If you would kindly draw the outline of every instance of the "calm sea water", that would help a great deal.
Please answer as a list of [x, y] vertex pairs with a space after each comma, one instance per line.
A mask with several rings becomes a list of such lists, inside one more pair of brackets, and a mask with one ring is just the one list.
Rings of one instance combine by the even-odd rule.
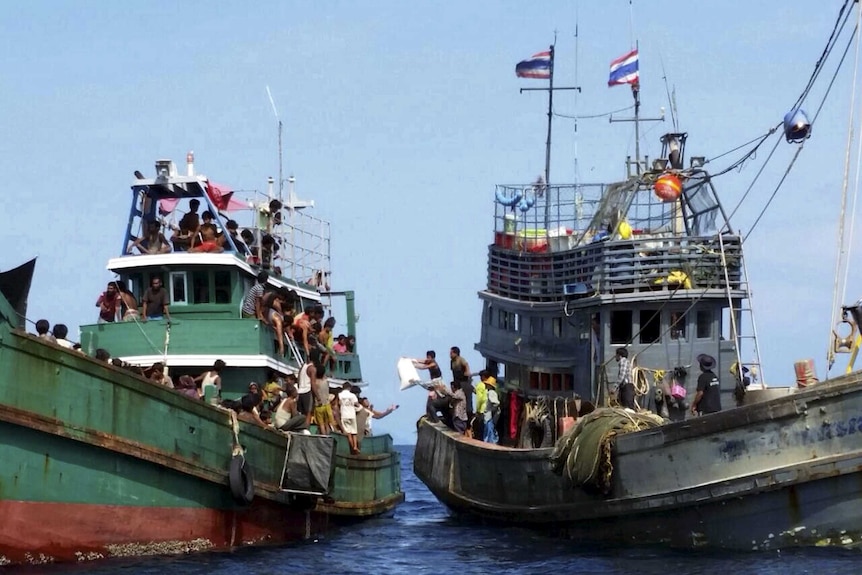
[[569, 541], [543, 537], [522, 529], [467, 525], [453, 519], [414, 476], [412, 470], [413, 446], [402, 446], [403, 482], [407, 500], [392, 516], [373, 520], [328, 534], [326, 538], [285, 547], [242, 550], [238, 552], [104, 562], [95, 564], [0, 570], [0, 574], [65, 574], [184, 575], [211, 574], [236, 575], [306, 574], [323, 575], [395, 573], [457, 575], [496, 573], [517, 574], [623, 574], [627, 575], [760, 574], [788, 575], [817, 573], [836, 575], [862, 573], [862, 552], [834, 549], [749, 553], [676, 551], [659, 548], [588, 548]]

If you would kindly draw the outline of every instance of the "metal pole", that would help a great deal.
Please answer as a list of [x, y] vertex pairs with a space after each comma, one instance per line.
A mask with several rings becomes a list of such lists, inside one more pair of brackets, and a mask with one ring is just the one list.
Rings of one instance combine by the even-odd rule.
[[545, 179], [545, 187], [544, 191], [545, 199], [545, 226], [546, 234], [550, 224], [550, 160], [551, 148], [552, 126], [553, 102], [553, 87], [554, 65], [554, 45], [550, 45], [550, 64], [549, 87], [548, 122], [546, 146], [545, 169], [544, 175]]

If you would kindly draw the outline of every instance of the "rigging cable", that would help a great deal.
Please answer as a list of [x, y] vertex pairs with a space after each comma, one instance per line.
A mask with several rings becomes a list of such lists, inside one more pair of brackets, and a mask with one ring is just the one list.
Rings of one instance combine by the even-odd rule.
[[[841, 209], [839, 216], [837, 239], [838, 246], [834, 279], [833, 293], [827, 350], [827, 376], [834, 362], [835, 353], [832, 344], [832, 327], [837, 323], [838, 309], [845, 297], [848, 277], [848, 272], [845, 262], [849, 262], [851, 246], [846, 243], [844, 232], [844, 228], [847, 218], [846, 211], [848, 182], [850, 166], [850, 157], [855, 121], [855, 113], [860, 45], [858, 33], [862, 12], [857, 11], [857, 21], [854, 33], [856, 40], [856, 47], [855, 62], [852, 86], [844, 169], [842, 183]], [[859, 184], [859, 155], [862, 151], [862, 143], [857, 149], [857, 169], [855, 174], [853, 208], [851, 212], [850, 232], [849, 237], [853, 238], [853, 231], [855, 227], [855, 215]]]

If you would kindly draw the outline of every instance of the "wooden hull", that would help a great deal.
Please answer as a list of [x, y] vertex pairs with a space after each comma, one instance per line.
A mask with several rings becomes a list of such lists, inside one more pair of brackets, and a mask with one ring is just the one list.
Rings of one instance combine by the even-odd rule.
[[[399, 457], [388, 436], [377, 436], [362, 443], [369, 455], [341, 456], [343, 438], [297, 435], [291, 441], [326, 443], [331, 454], [329, 493], [322, 499], [281, 491], [281, 480], [288, 444], [286, 435], [240, 422], [235, 433], [230, 414], [73, 351], [61, 349], [18, 331], [0, 332], [0, 495], [0, 564], [90, 560], [106, 557], [189, 552], [246, 545], [277, 544], [320, 535], [334, 523], [387, 512], [401, 502]], [[254, 498], [250, 505], [238, 503], [231, 494], [229, 472], [235, 441], [240, 441], [254, 476]]]
[[800, 545], [853, 545], [862, 539], [862, 386], [862, 374], [857, 373], [790, 395], [708, 416], [618, 437], [614, 447], [612, 489], [608, 497], [588, 492], [551, 471], [548, 449], [508, 449], [462, 438], [440, 426], [420, 421], [414, 463], [415, 473], [439, 499], [456, 512], [491, 521], [527, 525], [584, 540], [758, 549]]
[[275, 507], [260, 502], [243, 509], [186, 508], [18, 501], [0, 500], [0, 513], [4, 518], [4, 525], [0, 539], [0, 564], [18, 563], [35, 564], [92, 560], [113, 557], [172, 554], [229, 549], [243, 545], [279, 544], [302, 539], [323, 531], [327, 522], [326, 515], [283, 507]]

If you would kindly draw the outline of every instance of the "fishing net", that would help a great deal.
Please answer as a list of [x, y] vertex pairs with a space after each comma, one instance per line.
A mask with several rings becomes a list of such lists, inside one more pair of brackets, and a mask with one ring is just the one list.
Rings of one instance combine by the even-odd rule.
[[609, 494], [612, 486], [612, 468], [611, 454], [615, 438], [619, 435], [662, 425], [664, 421], [659, 415], [647, 412], [635, 413], [619, 408], [603, 408], [596, 410], [582, 418], [564, 435], [558, 441], [550, 457], [554, 472], [569, 479], [572, 484], [605, 495]]

